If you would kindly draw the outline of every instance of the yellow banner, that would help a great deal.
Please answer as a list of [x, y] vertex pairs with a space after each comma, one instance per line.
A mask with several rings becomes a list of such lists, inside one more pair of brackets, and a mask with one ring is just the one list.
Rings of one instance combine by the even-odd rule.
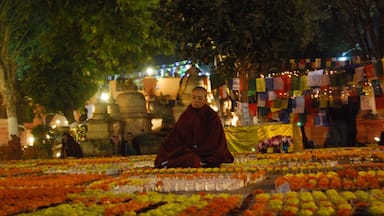
[[257, 146], [260, 141], [269, 138], [279, 135], [286, 136], [292, 136], [294, 145], [294, 149], [297, 153], [303, 149], [302, 137], [301, 132], [299, 127], [293, 124], [271, 123], [273, 124], [263, 124], [251, 126], [231, 127], [224, 128], [229, 150], [232, 152], [242, 153], [249, 152], [257, 150]]

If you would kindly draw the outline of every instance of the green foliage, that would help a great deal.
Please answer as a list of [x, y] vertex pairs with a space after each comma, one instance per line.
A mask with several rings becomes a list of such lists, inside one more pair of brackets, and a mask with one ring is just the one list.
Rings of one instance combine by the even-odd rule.
[[[4, 99], [7, 115], [7, 117], [12, 117], [17, 119], [18, 113], [22, 112], [25, 107], [21, 107], [19, 104], [26, 105], [21, 103], [22, 98], [18, 91], [19, 90], [17, 73], [18, 61], [23, 56], [22, 53], [29, 49], [28, 38], [31, 32], [29, 26], [33, 22], [31, 6], [31, 1], [13, 0], [4, 0], [0, 2], [0, 42], [0, 92]], [[9, 125], [9, 131], [18, 131], [16, 123], [15, 125]]]
[[349, 43], [349, 48], [353, 55], [358, 55], [364, 58], [368, 58], [369, 59], [373, 57], [380, 58], [384, 55], [384, 47], [383, 43], [384, 37], [384, 26], [382, 25], [384, 22], [384, 5], [383, 1], [379, 0], [362, 1], [356, 0], [337, 0], [335, 1], [331, 1], [332, 10], [334, 18], [338, 23], [337, 30], [345, 33], [344, 36]]
[[383, 23], [384, 18], [381, 14], [384, 10], [384, 5], [379, 1], [337, 0], [339, 1], [325, 0], [251, 0], [241, 1], [219, 0], [206, 1], [202, 0], [162, 0], [158, 13], [160, 18], [158, 22], [166, 31], [166, 36], [178, 42], [176, 53], [180, 58], [190, 58], [196, 62], [212, 63], [215, 59], [217, 63], [217, 72], [227, 77], [232, 77], [238, 73], [238, 69], [242, 67], [249, 71], [255, 70], [266, 71], [274, 67], [280, 69], [282, 60], [292, 58], [332, 57], [352, 48], [358, 43], [362, 45], [363, 55], [378, 56], [382, 55], [383, 51], [373, 55], [375, 47], [384, 47], [383, 43], [377, 43], [380, 39], [375, 39], [378, 33], [382, 34], [384, 30], [378, 29], [378, 23]]
[[230, 71], [235, 72], [239, 62], [246, 62], [254, 65], [258, 64], [280, 62], [282, 58], [293, 57], [297, 49], [305, 47], [313, 38], [317, 31], [316, 24], [322, 18], [320, 8], [313, 3], [317, 1], [281, 0], [272, 1], [264, 0], [231, 1], [216, 0], [212, 1], [194, 0], [189, 1], [178, 0], [174, 1], [163, 1], [158, 13], [162, 15], [158, 23], [165, 29], [168, 37], [178, 41], [177, 54], [183, 58], [189, 57], [196, 61], [201, 61], [205, 63], [212, 63], [215, 57], [220, 56], [218, 60], [224, 71]]
[[[36, 0], [32, 1], [14, 0], [0, 1], [0, 58], [5, 73], [0, 73], [0, 84], [4, 95], [9, 103], [17, 104], [20, 99], [12, 100], [27, 95], [32, 97], [34, 101], [46, 107], [48, 112], [64, 112], [67, 118], [72, 121], [72, 110], [83, 107], [86, 100], [93, 96], [99, 87], [109, 75], [129, 73], [151, 61], [151, 56], [158, 54], [176, 55], [178, 59], [190, 59], [198, 63], [206, 64], [216, 62], [215, 74], [223, 79], [232, 77], [241, 71], [268, 71], [271, 67], [280, 68], [281, 60], [289, 58], [329, 57], [354, 47], [358, 42], [361, 46], [361, 54], [365, 56], [382, 56], [384, 46], [382, 42], [383, 28], [378, 25], [384, 21], [383, 5], [380, 1], [336, 0], [245, 0], [241, 1], [221, 0], [148, 0], [144, 1], [132, 0], [96, 0], [91, 2], [87, 0]], [[15, 93], [17, 88], [20, 94]]]
[[52, 1], [42, 0], [36, 8], [44, 19], [35, 29], [40, 29], [34, 49], [28, 57], [29, 67], [24, 68], [23, 75], [23, 91], [32, 97], [34, 101], [46, 107], [48, 112], [55, 112], [62, 111], [68, 119], [72, 121], [72, 111], [82, 107], [87, 100], [93, 96], [110, 74], [129, 73], [151, 60], [151, 56], [163, 52], [171, 51], [168, 41], [161, 38], [161, 30], [153, 20], [152, 13], [153, 8], [157, 7], [157, 0], [142, 1], [130, 0], [114, 0], [110, 1], [98, 0], [91, 3], [85, 0]]
[[33, 147], [34, 148], [38, 151], [38, 155], [41, 156], [45, 155], [47, 157], [52, 157], [52, 147], [60, 142], [61, 134], [59, 130], [41, 125], [34, 127], [31, 132], [35, 139]]

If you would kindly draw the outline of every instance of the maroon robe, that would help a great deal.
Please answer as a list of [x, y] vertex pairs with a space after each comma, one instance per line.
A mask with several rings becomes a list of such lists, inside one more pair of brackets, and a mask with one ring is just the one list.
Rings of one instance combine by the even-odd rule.
[[222, 124], [219, 117], [215, 111], [207, 105], [199, 109], [194, 109], [190, 104], [187, 109], [182, 113], [175, 125], [173, 130], [169, 134], [160, 148], [155, 161], [155, 167], [201, 167], [201, 162], [210, 166], [218, 166], [222, 163], [230, 163], [234, 161], [234, 158], [227, 148], [227, 143]]

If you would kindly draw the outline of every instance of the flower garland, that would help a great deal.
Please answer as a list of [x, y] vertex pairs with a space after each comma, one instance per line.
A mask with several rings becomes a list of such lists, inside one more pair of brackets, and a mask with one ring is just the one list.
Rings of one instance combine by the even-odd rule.
[[289, 136], [283, 136], [280, 135], [276, 136], [269, 138], [263, 140], [258, 143], [257, 148], [259, 153], [285, 153], [292, 152], [292, 148], [293, 144], [292, 138]]

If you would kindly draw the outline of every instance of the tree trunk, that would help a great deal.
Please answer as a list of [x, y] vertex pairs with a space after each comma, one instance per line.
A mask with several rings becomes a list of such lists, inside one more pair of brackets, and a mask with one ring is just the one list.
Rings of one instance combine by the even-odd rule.
[[380, 57], [383, 57], [384, 53], [384, 1], [377, 1], [377, 6], [379, 13], [380, 20], [379, 21], [379, 31], [378, 29], [379, 35], [379, 42], [378, 47], [379, 45], [380, 54], [379, 52]]
[[[10, 135], [15, 135], [19, 136], [18, 121], [16, 109], [16, 106], [17, 96], [14, 82], [16, 81], [8, 79], [14, 76], [10, 76], [10, 74], [14, 74], [17, 72], [11, 70], [15, 70], [15, 66], [13, 63], [7, 62], [4, 61], [4, 58], [2, 58], [2, 63], [0, 66], [0, 93], [3, 95], [6, 108], [7, 115], [8, 121], [8, 126], [9, 138], [10, 140]], [[9, 67], [4, 67], [4, 65], [6, 65]], [[12, 71], [7, 71], [10, 70]]]
[[74, 109], [71, 107], [66, 107], [66, 108], [63, 112], [63, 113], [67, 120], [69, 124], [75, 121], [74, 114]]
[[22, 1], [10, 0], [2, 0], [0, 4], [0, 93], [4, 99], [4, 103], [8, 120], [8, 128], [9, 136], [14, 135], [19, 136], [19, 132], [17, 112], [19, 95], [16, 83], [17, 83], [17, 65], [16, 61], [20, 56], [25, 45], [25, 40], [27, 37], [28, 29], [28, 24], [26, 19], [29, 17], [31, 11], [29, 11], [29, 5], [23, 5], [26, 7], [18, 7]]
[[249, 89], [248, 82], [248, 76], [247, 71], [245, 67], [241, 67], [239, 73], [240, 80], [241, 86], [240, 92], [241, 94], [240, 102], [244, 103], [248, 102], [248, 87]]
[[249, 102], [248, 101], [249, 80], [249, 75], [248, 73], [251, 68], [251, 64], [249, 63], [248, 59], [244, 59], [240, 61], [239, 60], [239, 65], [237, 69], [237, 72], [238, 70], [241, 85], [240, 94], [241, 97], [239, 98], [240, 102], [245, 103]]
[[[10, 138], [10, 135], [14, 135], [19, 136], [18, 120], [16, 112], [16, 108], [14, 100], [14, 97], [8, 97], [6, 104], [7, 115], [8, 121], [8, 134]], [[9, 102], [7, 101], [10, 100]]]
[[3, 25], [1, 30], [0, 57], [0, 92], [4, 98], [6, 109], [8, 121], [8, 126], [9, 138], [10, 140], [10, 135], [15, 135], [19, 136], [18, 123], [16, 108], [17, 95], [16, 84], [16, 60], [15, 62], [16, 57], [10, 54], [10, 41], [12, 29], [7, 25]]

